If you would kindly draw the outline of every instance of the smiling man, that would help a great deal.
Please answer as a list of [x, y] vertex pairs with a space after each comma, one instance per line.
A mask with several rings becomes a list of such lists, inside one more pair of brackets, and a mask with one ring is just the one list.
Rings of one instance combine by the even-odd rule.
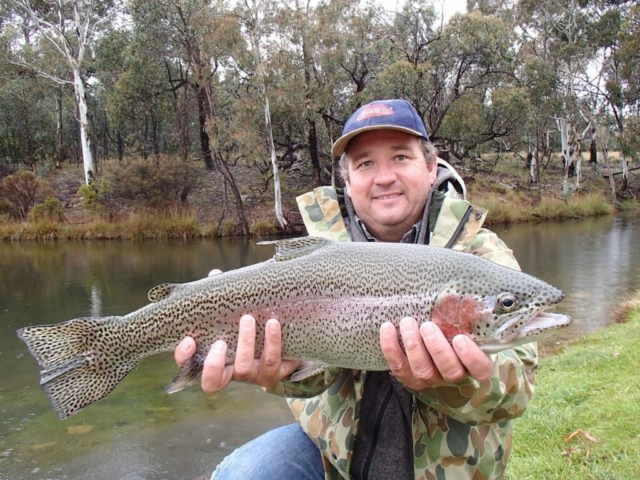
[[[214, 343], [206, 359], [201, 383], [205, 392], [219, 392], [232, 380], [252, 382], [287, 398], [297, 423], [273, 430], [231, 453], [215, 470], [211, 479], [429, 479], [503, 479], [511, 445], [511, 419], [522, 414], [532, 394], [537, 360], [536, 346], [531, 344], [487, 356], [465, 335], [457, 335], [450, 344], [436, 325], [429, 322], [419, 325], [411, 318], [400, 319], [399, 333], [389, 321], [380, 328], [380, 345], [389, 365], [389, 372], [363, 372], [331, 367], [316, 375], [295, 383], [289, 379], [300, 363], [281, 358], [281, 331], [276, 318], [266, 322], [264, 354], [255, 360], [256, 325], [252, 316], [242, 316], [235, 364], [225, 366], [227, 346], [221, 341]], [[333, 155], [341, 155], [341, 172], [347, 186], [346, 190], [322, 187], [297, 198], [309, 234], [342, 241], [395, 242], [429, 244], [476, 254], [512, 268], [519, 268], [510, 250], [491, 232], [481, 227], [487, 213], [464, 200], [464, 182], [450, 166], [437, 157], [421, 118], [406, 100], [382, 100], [361, 107], [347, 120], [342, 135], [333, 146]], [[176, 348], [175, 357], [180, 365], [195, 353], [195, 342], [188, 337]]]

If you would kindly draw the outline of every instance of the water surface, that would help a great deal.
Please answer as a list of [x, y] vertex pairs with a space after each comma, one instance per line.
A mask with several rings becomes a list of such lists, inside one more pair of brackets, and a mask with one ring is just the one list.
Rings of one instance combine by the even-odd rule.
[[[53, 323], [83, 316], [122, 315], [147, 304], [146, 292], [158, 283], [191, 281], [205, 276], [212, 267], [227, 270], [264, 260], [272, 255], [272, 248], [256, 246], [252, 239], [176, 242], [80, 242], [0, 244], [0, 427], [0, 480], [37, 479], [190, 479], [210, 474], [216, 464], [231, 450], [272, 427], [292, 421], [284, 401], [250, 385], [234, 384], [218, 395], [205, 395], [196, 387], [168, 396], [162, 391], [177, 371], [170, 353], [145, 359], [109, 396], [65, 421], [58, 421], [38, 385], [38, 366], [15, 335], [15, 330], [28, 324]], [[600, 217], [595, 219], [502, 227], [494, 229], [514, 251], [523, 269], [565, 290], [569, 296], [558, 310], [573, 316], [576, 324], [546, 343], [546, 347], [602, 328], [608, 321], [611, 313], [628, 295], [640, 288], [640, 255], [634, 254], [640, 244], [640, 220], [633, 217]]]

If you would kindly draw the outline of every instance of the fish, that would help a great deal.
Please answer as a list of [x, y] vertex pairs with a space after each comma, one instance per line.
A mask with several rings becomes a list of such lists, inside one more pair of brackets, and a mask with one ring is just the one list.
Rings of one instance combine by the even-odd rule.
[[390, 321], [397, 327], [403, 317], [413, 317], [418, 323], [435, 322], [450, 341], [458, 334], [467, 335], [489, 354], [541, 339], [571, 324], [571, 317], [545, 311], [565, 299], [563, 292], [540, 279], [471, 254], [433, 246], [392, 243], [338, 242], [318, 237], [303, 237], [259, 243], [275, 245], [275, 255], [267, 261], [181, 284], [162, 283], [148, 291], [149, 304], [124, 316], [78, 318], [57, 324], [24, 327], [16, 332], [41, 367], [40, 385], [61, 420], [108, 395], [145, 357], [174, 349], [186, 335], [195, 338], [197, 350], [167, 389], [170, 394], [187, 387], [200, 378], [206, 355], [214, 341], [223, 340], [228, 345], [226, 364], [234, 363], [240, 317], [248, 313], [257, 319], [256, 357], [260, 356], [263, 346], [265, 323], [273, 317], [280, 322], [282, 335], [282, 358], [303, 361], [301, 368], [292, 374], [291, 381], [299, 381], [330, 366], [381, 372], [389, 369], [379, 343], [379, 329], [383, 322]]

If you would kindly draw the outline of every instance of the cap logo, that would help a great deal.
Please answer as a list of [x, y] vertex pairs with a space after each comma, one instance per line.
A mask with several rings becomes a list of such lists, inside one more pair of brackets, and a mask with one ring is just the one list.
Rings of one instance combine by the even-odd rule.
[[392, 108], [382, 104], [372, 104], [374, 105], [367, 106], [357, 117], [356, 121], [361, 121], [365, 119], [373, 117], [393, 115], [394, 112]]

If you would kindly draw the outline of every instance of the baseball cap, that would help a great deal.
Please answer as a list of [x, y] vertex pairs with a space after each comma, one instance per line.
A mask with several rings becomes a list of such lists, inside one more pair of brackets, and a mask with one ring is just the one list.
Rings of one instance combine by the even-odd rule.
[[332, 150], [333, 156], [339, 156], [344, 152], [351, 139], [361, 133], [372, 130], [387, 129], [399, 130], [429, 140], [426, 129], [422, 120], [414, 108], [408, 101], [400, 99], [374, 101], [361, 107], [349, 118], [345, 124], [341, 137], [333, 145]]

